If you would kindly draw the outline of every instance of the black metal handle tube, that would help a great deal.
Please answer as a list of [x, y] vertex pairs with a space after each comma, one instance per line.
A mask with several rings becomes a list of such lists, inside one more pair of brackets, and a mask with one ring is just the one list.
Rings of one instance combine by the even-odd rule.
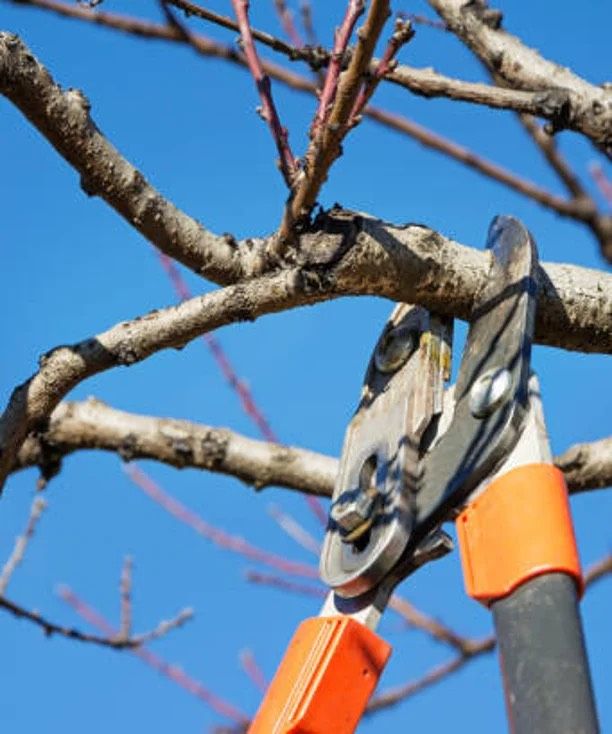
[[574, 580], [564, 573], [554, 573], [537, 577], [521, 585], [516, 591], [492, 604], [511, 734], [599, 734], [599, 729]]

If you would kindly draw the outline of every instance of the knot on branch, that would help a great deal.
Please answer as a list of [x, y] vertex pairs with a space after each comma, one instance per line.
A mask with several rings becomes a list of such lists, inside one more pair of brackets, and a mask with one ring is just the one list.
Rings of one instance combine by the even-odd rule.
[[228, 444], [228, 437], [222, 435], [222, 431], [209, 431], [201, 440], [200, 447], [205, 465], [212, 470], [216, 469], [222, 465], [226, 457]]
[[486, 0], [471, 0], [463, 6], [462, 11], [465, 13], [469, 13], [476, 18], [482, 23], [493, 30], [497, 30], [501, 28], [503, 18], [503, 14], [500, 10], [489, 8]]
[[570, 95], [567, 89], [553, 89], [539, 93], [534, 96], [534, 101], [541, 111], [542, 115], [548, 118], [548, 122], [544, 127], [545, 131], [551, 135], [570, 126], [572, 119], [572, 108]]
[[359, 233], [362, 229], [362, 217], [354, 212], [343, 208], [339, 204], [335, 204], [330, 210], [320, 209], [312, 221], [306, 222], [302, 227], [299, 239], [298, 264], [305, 266], [332, 265], [340, 261], [356, 240]]

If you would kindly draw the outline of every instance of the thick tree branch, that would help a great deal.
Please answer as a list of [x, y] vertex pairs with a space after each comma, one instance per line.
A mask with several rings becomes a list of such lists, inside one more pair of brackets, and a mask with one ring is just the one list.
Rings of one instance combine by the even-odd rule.
[[[317, 496], [330, 497], [333, 491], [338, 465], [338, 459], [309, 450], [248, 438], [228, 429], [211, 427], [182, 420], [136, 415], [114, 409], [91, 397], [86, 402], [63, 402], [50, 415], [47, 429], [41, 433], [30, 434], [19, 452], [13, 471], [35, 466], [40, 467], [43, 476], [48, 478], [59, 469], [62, 457], [79, 450], [95, 449], [116, 452], [125, 460], [152, 459], [180, 468], [191, 467], [231, 475], [259, 489], [269, 486], [280, 486]], [[555, 463], [564, 472], [570, 493], [612, 486], [612, 437], [595, 442], [575, 445], [555, 458]]]
[[60, 346], [40, 358], [40, 370], [13, 391], [6, 410], [0, 418], [0, 484], [2, 484], [18, 450], [30, 430], [39, 430], [44, 427], [51, 412], [68, 391], [88, 377], [111, 368], [131, 365], [162, 349], [180, 348], [198, 335], [232, 322], [253, 319], [259, 315], [306, 303], [324, 299], [328, 295], [315, 287], [311, 288], [299, 271], [287, 270], [278, 275], [223, 289], [115, 326], [97, 336], [71, 346]]
[[178, 468], [191, 467], [232, 475], [259, 489], [270, 485], [281, 486], [315, 495], [327, 496], [331, 494], [337, 466], [336, 459], [313, 452], [248, 438], [227, 429], [210, 427], [186, 421], [140, 416], [113, 409], [92, 398], [80, 403], [70, 402], [62, 403], [52, 412], [46, 432], [28, 437], [20, 452], [15, 469], [36, 465], [49, 474], [58, 468], [62, 457], [79, 449], [98, 449], [116, 452], [126, 461], [142, 458], [157, 460]]
[[[0, 480], [4, 479], [27, 432], [42, 425], [60, 399], [80, 381], [100, 371], [146, 358], [160, 349], [181, 346], [201, 333], [224, 324], [344, 294], [370, 294], [423, 305], [450, 315], [469, 318], [473, 300], [487, 276], [488, 255], [460, 246], [421, 226], [394, 227], [369, 217], [341, 211], [319, 216], [300, 238], [297, 250], [302, 261], [309, 264], [218, 292], [113, 328], [96, 338], [71, 347], [59, 347], [44, 358], [39, 373], [15, 391], [0, 424]], [[143, 233], [151, 234], [147, 227], [160, 225], [163, 245], [200, 272], [222, 281], [248, 271], [265, 270], [266, 241], [235, 248], [232, 240], [210, 236], [161, 198], [97, 131], [79, 92], [62, 92], [16, 37], [0, 34], [0, 90], [13, 100], [18, 100], [36, 124], [66, 156], [96, 181], [115, 206], [126, 207]], [[588, 351], [612, 352], [612, 276], [579, 268], [551, 265], [541, 270], [541, 288], [536, 335], [540, 342]], [[354, 101], [352, 92], [346, 100], [339, 91], [338, 98], [349, 112]], [[371, 40], [370, 36], [363, 57], [369, 57]], [[377, 32], [383, 15], [376, 17]]]
[[521, 40], [500, 28], [501, 13], [488, 9], [485, 1], [468, 2], [464, 0], [429, 0], [430, 5], [435, 9], [451, 31], [457, 35], [481, 60], [488, 68], [516, 90], [528, 90], [541, 93], [540, 103], [550, 109], [546, 117], [551, 120], [551, 132], [568, 127], [580, 131], [589, 138], [608, 155], [612, 155], [612, 92], [608, 89], [590, 84], [567, 68], [547, 60], [535, 50], [523, 44]]
[[[300, 240], [299, 256], [315, 262], [235, 285], [115, 326], [102, 334], [74, 345], [58, 347], [42, 357], [39, 371], [14, 391], [0, 420], [0, 484], [4, 481], [28, 432], [44, 429], [47, 418], [61, 399], [82, 380], [107, 369], [133, 364], [165, 348], [180, 348], [200, 334], [227, 324], [302, 305], [315, 303], [343, 294], [364, 294], [384, 296], [396, 301], [422, 304], [432, 310], [469, 319], [473, 300], [488, 276], [488, 254], [464, 247], [420, 226], [394, 227], [378, 220], [337, 209], [330, 214], [321, 214]], [[612, 275], [567, 266], [549, 265], [540, 270], [541, 289], [536, 330], [538, 341], [590, 351], [612, 351]]]

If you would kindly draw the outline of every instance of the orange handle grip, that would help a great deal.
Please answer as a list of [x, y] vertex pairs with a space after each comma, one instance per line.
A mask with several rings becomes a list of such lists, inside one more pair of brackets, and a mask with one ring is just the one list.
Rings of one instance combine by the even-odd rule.
[[353, 734], [391, 652], [391, 647], [371, 630], [349, 617], [338, 616], [309, 618], [298, 627], [263, 701], [247, 733], [249, 734]]
[[564, 477], [557, 468], [549, 464], [540, 463], [517, 467], [493, 481], [484, 492], [469, 504], [458, 517], [456, 524], [466, 589], [469, 596], [487, 604], [508, 595], [524, 582], [539, 575], [556, 572], [566, 573], [575, 579], [580, 594], [583, 583]]

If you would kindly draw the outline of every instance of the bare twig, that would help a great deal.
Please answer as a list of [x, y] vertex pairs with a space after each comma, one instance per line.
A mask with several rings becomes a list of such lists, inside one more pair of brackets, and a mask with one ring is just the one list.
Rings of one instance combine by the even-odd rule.
[[[328, 175], [331, 166], [341, 153], [341, 142], [347, 133], [350, 116], [360, 89], [371, 62], [375, 46], [390, 13], [388, 0], [372, 0], [363, 27], [359, 30], [357, 43], [345, 72], [338, 79], [330, 66], [311, 134], [311, 142], [305, 157], [304, 169], [294, 193], [285, 210], [278, 237], [272, 244], [271, 251], [277, 255], [283, 252], [296, 226], [306, 222], [315, 203], [319, 192]], [[352, 29], [363, 8], [363, 0], [349, 0], [347, 15], [336, 40], [334, 50], [342, 54], [345, 35], [344, 26]]]
[[[254, 423], [264, 439], [270, 442], [280, 443], [268, 420], [256, 402], [252, 392], [247, 384], [239, 378], [233, 366], [222, 347], [218, 338], [209, 332], [203, 335], [205, 343], [211, 352], [216, 363], [230, 387], [237, 395], [244, 412]], [[162, 266], [170, 279], [177, 295], [181, 301], [189, 300], [193, 296], [175, 263], [167, 255], [158, 251], [159, 256]], [[321, 524], [325, 526], [327, 519], [326, 513], [318, 501], [313, 497], [307, 496], [306, 501], [311, 511]]]
[[410, 22], [398, 18], [395, 23], [395, 28], [388, 42], [383, 56], [378, 62], [363, 86], [356, 100], [349, 119], [349, 126], [354, 126], [359, 122], [367, 104], [373, 95], [380, 81], [391, 72], [397, 63], [395, 58], [402, 46], [409, 42], [414, 35]]
[[120, 579], [120, 618], [119, 637], [122, 639], [129, 639], [131, 635], [132, 625], [132, 612], [131, 599], [133, 562], [130, 556], [125, 556]]
[[602, 196], [607, 203], [608, 207], [612, 207], [612, 182], [606, 175], [600, 163], [594, 162], [589, 167], [590, 172]]
[[498, 182], [533, 200], [563, 216], [583, 220], [583, 209], [573, 201], [559, 197], [529, 180], [521, 177], [493, 162], [476, 154], [472, 150], [434, 132], [403, 116], [375, 107], [366, 107], [365, 114], [374, 120], [408, 135], [427, 147], [437, 151]]
[[[400, 115], [370, 106], [365, 111], [366, 116], [413, 138], [422, 144], [446, 155], [534, 200], [564, 216], [584, 221], [592, 213], [579, 201], [567, 201], [518, 176], [444, 137], [440, 136]], [[144, 37], [184, 42], [184, 38], [172, 28], [117, 14], [96, 12], [55, 0], [24, 0], [21, 5], [36, 7], [77, 19], [88, 21], [114, 29]], [[329, 56], [319, 48], [314, 55], [311, 49], [305, 49], [300, 55], [300, 50], [260, 31], [253, 30], [254, 37], [291, 58], [301, 58], [315, 64], [327, 63]], [[206, 56], [221, 58], [231, 62], [246, 65], [246, 60], [232, 48], [202, 36], [192, 34], [191, 42], [198, 52]], [[269, 76], [295, 89], [314, 94], [317, 86], [309, 79], [265, 60], [262, 65]], [[405, 79], [411, 86], [412, 90], [422, 94], [433, 94], [432, 78], [441, 94], [450, 81], [444, 81], [440, 87], [440, 76], [433, 72], [413, 69]], [[237, 29], [237, 24], [229, 18], [213, 13], [185, 0], [172, 0], [173, 4], [189, 13], [214, 22], [228, 28]], [[467, 95], [475, 95], [472, 90]]]
[[447, 31], [449, 30], [445, 23], [439, 20], [432, 19], [421, 14], [417, 14], [403, 11], [399, 11], [397, 14], [400, 18], [409, 20], [416, 25], [421, 25], [433, 28], [439, 30]]
[[331, 112], [338, 88], [338, 84], [344, 61], [345, 54], [357, 21], [364, 11], [365, 4], [364, 0], [349, 0], [343, 22], [335, 31], [333, 48], [329, 60], [323, 88], [320, 95], [317, 109], [312, 123], [310, 135], [312, 139], [320, 137], [324, 126]]
[[320, 555], [321, 547], [320, 543], [293, 517], [276, 505], [269, 505], [268, 510], [269, 514], [273, 517], [281, 529], [299, 545], [313, 554], [318, 557]]
[[[242, 723], [247, 721], [248, 717], [232, 704], [223, 699], [201, 683], [188, 675], [179, 666], [170, 664], [144, 647], [137, 647], [131, 651], [144, 662], [197, 698], [207, 705], [218, 714], [235, 722]], [[118, 639], [118, 632], [98, 611], [88, 604], [67, 586], [63, 586], [58, 591], [60, 598], [73, 608], [75, 612], [93, 626], [98, 628], [111, 639]]]
[[[437, 151], [471, 168], [479, 173], [508, 186], [519, 193], [564, 216], [580, 219], [584, 209], [574, 202], [562, 199], [531, 182], [476, 154], [472, 151], [422, 126], [403, 116], [375, 107], [367, 107], [364, 112], [365, 116], [412, 138], [427, 147]], [[175, 29], [120, 15], [105, 13], [93, 13], [86, 9], [53, 0], [23, 0], [30, 6], [48, 10], [65, 16], [87, 21], [143, 37], [183, 42], [187, 39], [176, 33]], [[191, 34], [191, 43], [199, 53], [246, 66], [246, 60], [232, 48], [202, 36]], [[316, 85], [309, 79], [266, 60], [264, 67], [268, 75], [294, 89], [312, 94], [316, 94]], [[193, 253], [183, 256], [175, 254], [176, 258], [193, 269], [197, 269], [189, 259]], [[191, 4], [183, 0], [175, 0], [174, 4], [193, 14]], [[234, 272], [238, 273], [238, 263], [234, 263]], [[207, 270], [206, 274], [214, 279], [212, 272]], [[218, 282], [228, 282], [226, 278], [219, 278]], [[137, 220], [136, 224], [140, 229], [141, 221]], [[146, 234], [154, 242], [160, 242]]]
[[166, 636], [171, 631], [179, 628], [192, 619], [194, 615], [193, 610], [188, 607], [179, 611], [176, 616], [168, 620], [161, 620], [156, 627], [150, 631], [133, 637], [136, 646], [140, 646]]
[[405, 598], [396, 593], [391, 598], [389, 602], [389, 607], [399, 614], [410, 626], [425, 632], [435, 640], [449, 645], [462, 653], [472, 649], [474, 641], [457, 633], [447, 625], [437, 620], [421, 611]]
[[243, 649], [239, 655], [239, 660], [242, 668], [248, 677], [258, 689], [260, 692], [265, 693], [268, 683], [262, 671], [257, 662], [253, 653], [250, 649]]
[[0, 574], [0, 597], [4, 596], [13, 574], [17, 568], [22, 562], [28, 545], [34, 534], [38, 522], [47, 505], [45, 500], [42, 497], [36, 496], [32, 503], [26, 527], [23, 533], [17, 537], [12, 551], [9, 557], [5, 563]]
[[375, 696], [371, 701], [366, 710], [366, 715], [370, 715], [404, 701], [410, 697], [435, 684], [440, 682], [466, 665], [469, 661], [482, 654], [492, 651], [495, 645], [494, 637], [488, 637], [480, 641], [477, 649], [472, 653], [459, 655], [442, 664], [435, 666], [422, 676], [405, 684], [391, 688]]
[[296, 47], [302, 47], [304, 44], [295, 24], [292, 13], [287, 6], [285, 0], [274, 0], [274, 4], [284, 33], [291, 43]]
[[312, 6], [310, 0], [300, 0], [300, 12], [302, 23], [308, 44], [313, 47], [318, 45], [318, 39], [315, 30], [313, 20]]
[[249, 0], [231, 0], [237, 18], [241, 36], [243, 50], [251, 73], [255, 81], [262, 105], [258, 113], [269, 127], [278, 151], [280, 169], [288, 189], [293, 189], [298, 169], [298, 165], [289, 145], [287, 129], [281, 124], [273, 99], [270, 78], [265, 72], [259, 59], [255, 46], [248, 16], [249, 6]]
[[608, 575], [612, 575], [612, 552], [597, 562], [593, 563], [586, 571], [584, 575], [585, 586], [588, 588]]
[[576, 174], [571, 168], [569, 164], [559, 151], [554, 137], [546, 133], [533, 117], [522, 113], [519, 118], [523, 126], [534, 142], [540, 149], [547, 161], [563, 183], [572, 197], [580, 199], [586, 196], [586, 192], [579, 180]]
[[318, 585], [300, 583], [284, 577], [252, 570], [249, 570], [244, 574], [247, 581], [254, 584], [266, 586], [293, 593], [323, 599], [327, 593], [326, 589]]
[[46, 637], [57, 635], [81, 642], [89, 643], [120, 650], [125, 649], [131, 649], [141, 644], [141, 640], [121, 639], [113, 635], [106, 637], [85, 633], [77, 629], [58, 624], [49, 620], [36, 611], [29, 610], [4, 597], [0, 597], [0, 607], [19, 619], [24, 619], [41, 628]]
[[154, 501], [179, 521], [190, 527], [203, 537], [212, 542], [219, 547], [237, 554], [245, 558], [267, 565], [284, 573], [310, 578], [318, 578], [318, 572], [315, 566], [287, 560], [283, 557], [257, 547], [237, 536], [232, 535], [212, 525], [174, 498], [169, 495], [140, 468], [131, 462], [125, 466], [125, 471], [132, 481]]

